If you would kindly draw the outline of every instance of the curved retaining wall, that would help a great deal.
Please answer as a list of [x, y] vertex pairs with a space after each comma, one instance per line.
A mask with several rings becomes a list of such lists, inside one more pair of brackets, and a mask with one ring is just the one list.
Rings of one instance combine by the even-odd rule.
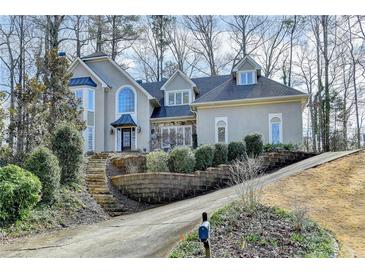
[[186, 198], [186, 197], [195, 196], [213, 189], [225, 186], [229, 182], [228, 173], [229, 166], [225, 165], [222, 165], [216, 168], [209, 168], [205, 171], [197, 171], [191, 174], [173, 173], [164, 172], [146, 173], [130, 174], [114, 176], [111, 179], [113, 185], [117, 188], [125, 195], [132, 199], [142, 202], [154, 204], [165, 203]]
[[[137, 173], [113, 176], [111, 179], [112, 184], [126, 196], [136, 201], [153, 204], [165, 203], [199, 195], [208, 191], [222, 187], [226, 187], [229, 183], [229, 165], [222, 165], [215, 168], [209, 168], [205, 171], [197, 171], [191, 174], [173, 173]], [[268, 172], [288, 165], [313, 156], [314, 154], [303, 152], [295, 152], [284, 151], [280, 152], [273, 152], [267, 153], [261, 156], [263, 160], [265, 172]]]

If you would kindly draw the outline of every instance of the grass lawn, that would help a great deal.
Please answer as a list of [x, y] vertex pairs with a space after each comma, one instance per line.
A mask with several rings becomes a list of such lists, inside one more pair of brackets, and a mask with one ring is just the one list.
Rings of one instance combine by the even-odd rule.
[[[225, 257], [229, 258], [248, 257], [333, 257], [335, 253], [336, 242], [333, 236], [309, 220], [302, 221], [302, 228], [299, 232], [296, 228], [297, 223], [294, 215], [279, 208], [260, 205], [253, 209], [245, 208], [241, 203], [235, 202], [215, 212], [210, 219], [211, 225], [211, 238], [210, 238], [212, 257]], [[189, 234], [174, 248], [170, 254], [171, 258], [190, 257], [204, 257], [204, 253], [203, 244], [198, 240], [197, 229]]]
[[307, 207], [309, 217], [317, 222], [323, 227], [333, 232], [340, 244], [340, 257], [365, 257], [365, 151], [361, 152], [345, 157], [315, 168], [307, 170], [295, 176], [289, 177], [264, 189], [263, 198], [264, 203], [277, 206], [288, 209], [293, 208], [294, 204], [299, 203]]

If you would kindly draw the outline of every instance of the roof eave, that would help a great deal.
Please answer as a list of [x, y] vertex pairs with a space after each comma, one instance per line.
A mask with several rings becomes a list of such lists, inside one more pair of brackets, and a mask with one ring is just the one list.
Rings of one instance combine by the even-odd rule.
[[247, 99], [225, 100], [218, 101], [198, 102], [194, 102], [190, 105], [195, 109], [200, 106], [213, 106], [224, 105], [228, 104], [231, 105], [243, 103], [256, 103], [269, 101], [273, 102], [289, 100], [299, 101], [305, 104], [305, 103], [308, 99], [309, 96], [306, 94], [298, 94], [300, 95], [279, 96], [266, 97], [254, 98]]

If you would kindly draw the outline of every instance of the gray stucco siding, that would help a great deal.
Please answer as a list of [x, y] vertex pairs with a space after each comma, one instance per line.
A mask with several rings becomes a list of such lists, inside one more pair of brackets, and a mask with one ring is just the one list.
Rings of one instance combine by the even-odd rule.
[[[99, 81], [92, 75], [91, 75], [89, 71], [79, 64], [75, 68], [72, 72], [73, 77], [83, 77], [88, 76], [92, 78], [97, 85], [95, 88], [90, 87], [95, 90], [95, 115], [94, 119], [95, 123], [94, 132], [95, 147], [95, 151], [98, 152], [104, 151], [104, 97], [105, 97], [104, 93], [104, 89]], [[77, 89], [75, 86], [73, 89]]]
[[282, 113], [282, 125], [283, 143], [301, 144], [302, 140], [302, 111], [300, 102], [292, 102], [290, 103], [267, 104], [259, 105], [231, 106], [227, 107], [218, 107], [202, 109], [203, 108], [198, 108], [197, 113], [197, 128], [198, 144], [211, 144], [215, 143], [215, 117], [227, 117], [228, 142], [235, 141], [241, 141], [246, 135], [254, 133], [259, 133], [263, 135], [264, 143], [269, 143], [269, 113]]
[[136, 132], [136, 145], [138, 149], [149, 151], [149, 138], [150, 124], [149, 120], [150, 114], [150, 103], [148, 97], [134, 81], [132, 81], [125, 76], [113, 65], [107, 61], [96, 61], [94, 62], [87, 62], [87, 65], [101, 77], [111, 87], [105, 94], [105, 128], [104, 130], [105, 142], [104, 146], [106, 151], [115, 151], [116, 141], [116, 130], [113, 135], [110, 133], [111, 129], [111, 123], [115, 121], [118, 117], [117, 112], [117, 93], [122, 86], [131, 86], [136, 93], [137, 106], [136, 106], [135, 113], [132, 116], [136, 123], [141, 129], [140, 133]]

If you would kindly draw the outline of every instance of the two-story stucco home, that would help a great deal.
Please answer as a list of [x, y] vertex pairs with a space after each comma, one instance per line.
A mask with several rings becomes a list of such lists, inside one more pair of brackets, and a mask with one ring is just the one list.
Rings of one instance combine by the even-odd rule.
[[149, 151], [157, 149], [169, 149], [175, 146], [190, 146], [203, 144], [224, 143], [241, 140], [248, 134], [261, 132], [265, 143], [283, 143], [302, 144], [302, 112], [307, 99], [307, 95], [295, 89], [288, 87], [261, 75], [261, 67], [248, 55], [236, 65], [231, 74], [218, 76], [195, 78], [190, 79], [182, 72], [178, 70], [168, 79], [158, 82], [143, 83], [134, 79], [108, 56], [102, 53], [96, 53], [74, 61], [71, 66], [72, 77], [69, 84], [75, 95], [80, 101], [87, 127], [84, 134], [86, 151], [127, 151], [132, 150]]

